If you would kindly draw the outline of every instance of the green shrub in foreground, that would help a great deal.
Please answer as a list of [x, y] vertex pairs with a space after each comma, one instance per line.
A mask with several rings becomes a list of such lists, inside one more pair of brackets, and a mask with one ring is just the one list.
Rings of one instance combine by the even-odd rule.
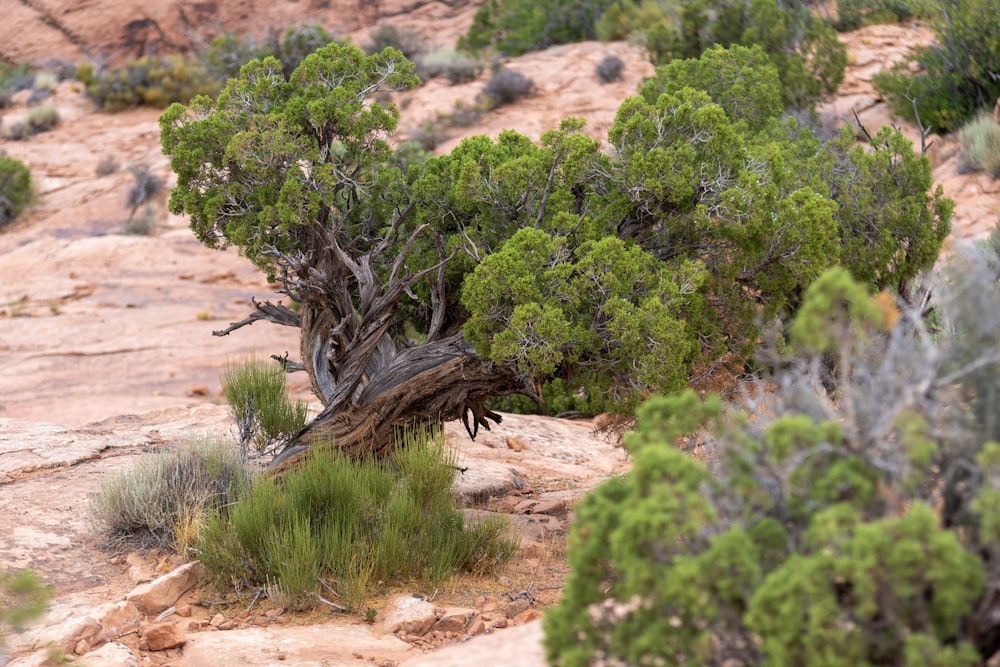
[[170, 451], [145, 456], [139, 459], [135, 467], [107, 477], [102, 482], [99, 489], [91, 496], [88, 511], [92, 524], [108, 543], [144, 547], [185, 546], [190, 539], [190, 532], [209, 508], [233, 502], [239, 488], [248, 484], [252, 473], [234, 447], [222, 441], [195, 441]]
[[241, 449], [245, 453], [251, 448], [258, 453], [266, 453], [271, 445], [300, 431], [305, 424], [307, 416], [307, 404], [303, 401], [291, 401], [286, 390], [286, 373], [277, 363], [251, 358], [241, 362], [230, 364], [221, 378], [223, 393], [230, 406], [239, 434]]
[[487, 572], [508, 561], [516, 547], [507, 535], [507, 524], [495, 519], [465, 528], [462, 514], [454, 508], [453, 484], [456, 468], [441, 439], [419, 434], [406, 439], [391, 461], [353, 460], [320, 450], [297, 470], [280, 480], [259, 477], [232, 506], [219, 508], [208, 520], [197, 544], [198, 556], [221, 588], [266, 589], [269, 596], [287, 605], [311, 607], [317, 594], [351, 610], [361, 608], [375, 581], [418, 581], [433, 587], [458, 571]]
[[[996, 253], [962, 259], [961, 273], [942, 285], [942, 337], [930, 338], [916, 315], [899, 311], [891, 300], [873, 297], [843, 269], [831, 269], [809, 287], [787, 342], [794, 355], [773, 382], [777, 390], [757, 395], [752, 414], [725, 414], [717, 397], [702, 401], [693, 393], [651, 399], [638, 411], [638, 429], [624, 440], [633, 458], [632, 472], [604, 483], [577, 506], [568, 550], [572, 570], [559, 605], [545, 614], [546, 648], [551, 665], [621, 664], [870, 667], [974, 667], [999, 649], [993, 623], [1000, 516], [1000, 445], [986, 440], [997, 432], [981, 415], [995, 412], [997, 323], [991, 309], [1000, 299], [995, 280]], [[675, 447], [679, 437], [696, 432], [709, 449], [707, 466]]]
[[21, 161], [0, 152], [0, 227], [10, 222], [20, 215], [31, 201], [32, 195], [32, 185], [30, 171]]
[[1000, 125], [995, 121], [991, 112], [985, 110], [961, 127], [958, 133], [958, 137], [961, 148], [960, 168], [964, 171], [980, 172], [986, 172], [996, 177], [1000, 176]]

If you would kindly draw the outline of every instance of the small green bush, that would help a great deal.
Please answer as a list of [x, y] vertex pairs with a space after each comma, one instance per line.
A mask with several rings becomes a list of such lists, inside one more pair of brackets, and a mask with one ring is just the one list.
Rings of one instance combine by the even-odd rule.
[[4, 226], [21, 214], [30, 202], [32, 197], [32, 184], [30, 170], [20, 161], [0, 152], [0, 227]]
[[125, 223], [124, 232], [129, 235], [146, 236], [151, 236], [155, 234], [159, 226], [159, 223], [155, 209], [147, 204], [140, 213], [131, 215]]
[[966, 172], [985, 172], [1000, 178], [1000, 125], [995, 121], [991, 112], [985, 110], [961, 127], [958, 133], [958, 137], [961, 147], [960, 170]]
[[224, 83], [230, 79], [238, 77], [241, 67], [254, 59], [274, 55], [274, 49], [267, 44], [251, 37], [240, 36], [232, 33], [225, 33], [217, 36], [210, 42], [209, 47], [201, 56], [204, 68], [208, 76], [214, 80]]
[[376, 581], [390, 582], [418, 580], [432, 587], [458, 571], [488, 572], [508, 561], [515, 549], [506, 523], [497, 518], [466, 529], [461, 513], [454, 508], [453, 485], [456, 468], [440, 437], [421, 434], [407, 436], [392, 461], [352, 460], [322, 450], [280, 481], [260, 477], [233, 505], [217, 510], [207, 521], [197, 545], [198, 556], [221, 588], [266, 589], [269, 596], [288, 606], [311, 607], [320, 595], [350, 610], [361, 610]]
[[[301, 63], [306, 57], [322, 47], [333, 42], [338, 41], [336, 37], [319, 24], [305, 24], [297, 26], [290, 27], [285, 31], [280, 44], [279, 55], [286, 77], [290, 75]], [[261, 57], [267, 54], [261, 54], [256, 57]]]
[[284, 369], [278, 363], [250, 358], [241, 362], [229, 364], [221, 379], [223, 392], [230, 406], [239, 434], [241, 450], [246, 454], [252, 449], [258, 454], [267, 453], [271, 445], [294, 435], [304, 427], [307, 416], [307, 404], [303, 401], [291, 401], [287, 395]]
[[534, 89], [534, 82], [528, 77], [515, 71], [500, 66], [493, 74], [482, 91], [481, 96], [487, 108], [492, 109], [513, 103], [531, 94]]
[[134, 468], [106, 477], [91, 497], [88, 509], [90, 519], [95, 528], [110, 545], [137, 547], [164, 547], [186, 541], [186, 534], [191, 524], [196, 525], [210, 508], [227, 505], [234, 502], [239, 490], [248, 485], [253, 473], [235, 448], [224, 442], [216, 440], [191, 441], [170, 451], [141, 457]]
[[595, 68], [595, 73], [600, 83], [605, 84], [622, 80], [624, 68], [624, 61], [618, 56], [611, 54], [606, 54]]

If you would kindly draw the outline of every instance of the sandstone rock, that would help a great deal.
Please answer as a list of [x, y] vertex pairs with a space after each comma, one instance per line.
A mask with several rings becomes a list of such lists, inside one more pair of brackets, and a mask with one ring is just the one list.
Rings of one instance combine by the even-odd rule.
[[138, 662], [132, 650], [120, 643], [116, 642], [110, 642], [105, 644], [100, 648], [87, 654], [84, 660], [87, 664], [104, 667], [138, 667]]
[[126, 558], [126, 562], [129, 566], [128, 575], [133, 584], [137, 585], [148, 582], [156, 578], [156, 574], [152, 568], [139, 553], [131, 553]]
[[133, 602], [140, 611], [147, 614], [154, 614], [165, 610], [170, 607], [186, 592], [199, 582], [202, 572], [201, 564], [195, 561], [181, 566], [174, 570], [152, 581], [137, 587], [125, 596], [126, 600]]
[[517, 614], [513, 619], [511, 619], [514, 625], [523, 625], [541, 618], [541, 612], [535, 608], [529, 608]]
[[423, 635], [430, 629], [437, 620], [434, 606], [421, 597], [411, 596], [397, 596], [389, 601], [380, 614], [384, 630], [389, 633], [403, 632], [414, 635]]
[[513, 436], [508, 436], [505, 438], [505, 442], [508, 448], [516, 452], [520, 452], [527, 448], [527, 444], [524, 439]]
[[217, 628], [223, 624], [226, 620], [224, 616], [220, 613], [218, 613], [213, 616], [209, 622], [209, 625], [212, 627]]
[[193, 612], [192, 608], [190, 604], [184, 604], [177, 607], [176, 612], [178, 616], [187, 618], [191, 616]]
[[486, 629], [486, 624], [482, 617], [477, 615], [468, 625], [465, 632], [469, 635], [479, 635], [484, 633]]
[[467, 667], [471, 665], [497, 665], [501, 664], [505, 667], [545, 667], [546, 663], [542, 641], [543, 637], [541, 622], [532, 622], [515, 628], [473, 638], [466, 642], [416, 657], [402, 663], [399, 667]]
[[146, 627], [143, 631], [143, 638], [148, 646], [150, 651], [158, 651], [183, 646], [186, 642], [185, 632], [179, 627], [177, 623], [170, 621], [151, 625]]
[[433, 631], [460, 633], [465, 634], [470, 623], [479, 615], [477, 610], [468, 608], [456, 607], [446, 607], [437, 611], [438, 620], [433, 624]]
[[506, 616], [508, 619], [512, 619], [530, 607], [530, 601], [524, 598], [519, 598], [512, 601], [507, 607], [505, 611]]

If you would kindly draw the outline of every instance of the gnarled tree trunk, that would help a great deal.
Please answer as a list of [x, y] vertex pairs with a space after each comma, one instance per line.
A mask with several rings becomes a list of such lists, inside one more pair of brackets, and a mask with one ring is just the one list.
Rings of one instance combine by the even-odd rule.
[[[473, 438], [481, 427], [489, 429], [489, 421], [500, 422], [500, 416], [484, 407], [489, 398], [518, 393], [535, 396], [523, 377], [513, 369], [480, 358], [459, 332], [443, 337], [439, 324], [444, 318], [444, 272], [438, 270], [450, 257], [442, 257], [441, 264], [415, 275], [402, 275], [403, 258], [422, 227], [415, 230], [408, 241], [377, 246], [355, 258], [341, 248], [332, 232], [317, 224], [312, 226], [311, 254], [293, 257], [276, 253], [283, 268], [284, 291], [302, 304], [298, 313], [280, 303], [253, 301], [256, 309], [248, 318], [214, 334], [223, 335], [260, 319], [301, 329], [301, 363], [284, 360], [288, 371], [304, 370], [308, 373], [313, 391], [325, 406], [320, 414], [284, 446], [269, 466], [272, 473], [280, 475], [295, 467], [313, 447], [333, 447], [353, 457], [385, 455], [393, 450], [399, 427], [433, 424], [460, 418]], [[389, 333], [396, 310], [412, 285], [427, 274], [436, 279], [434, 313], [427, 341], [415, 346], [398, 346]], [[372, 268], [376, 254], [391, 247], [398, 253], [384, 284]]]

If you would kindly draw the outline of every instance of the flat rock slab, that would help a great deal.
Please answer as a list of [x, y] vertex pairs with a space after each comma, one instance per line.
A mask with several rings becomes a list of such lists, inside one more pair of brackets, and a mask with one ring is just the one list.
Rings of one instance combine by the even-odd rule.
[[352, 667], [372, 664], [369, 659], [402, 661], [419, 654], [418, 650], [392, 635], [378, 634], [362, 624], [348, 626], [322, 624], [311, 626], [283, 626], [279, 628], [253, 628], [220, 632], [203, 632], [188, 635], [181, 660], [174, 664], [178, 667], [217, 667], [224, 665], [261, 666], [287, 665], [291, 667]]
[[403, 662], [399, 667], [468, 667], [474, 665], [501, 665], [505, 667], [547, 667], [544, 654], [542, 625], [540, 621], [497, 631], [490, 634], [475, 637], [461, 644], [447, 647], [435, 652], [425, 654]]

